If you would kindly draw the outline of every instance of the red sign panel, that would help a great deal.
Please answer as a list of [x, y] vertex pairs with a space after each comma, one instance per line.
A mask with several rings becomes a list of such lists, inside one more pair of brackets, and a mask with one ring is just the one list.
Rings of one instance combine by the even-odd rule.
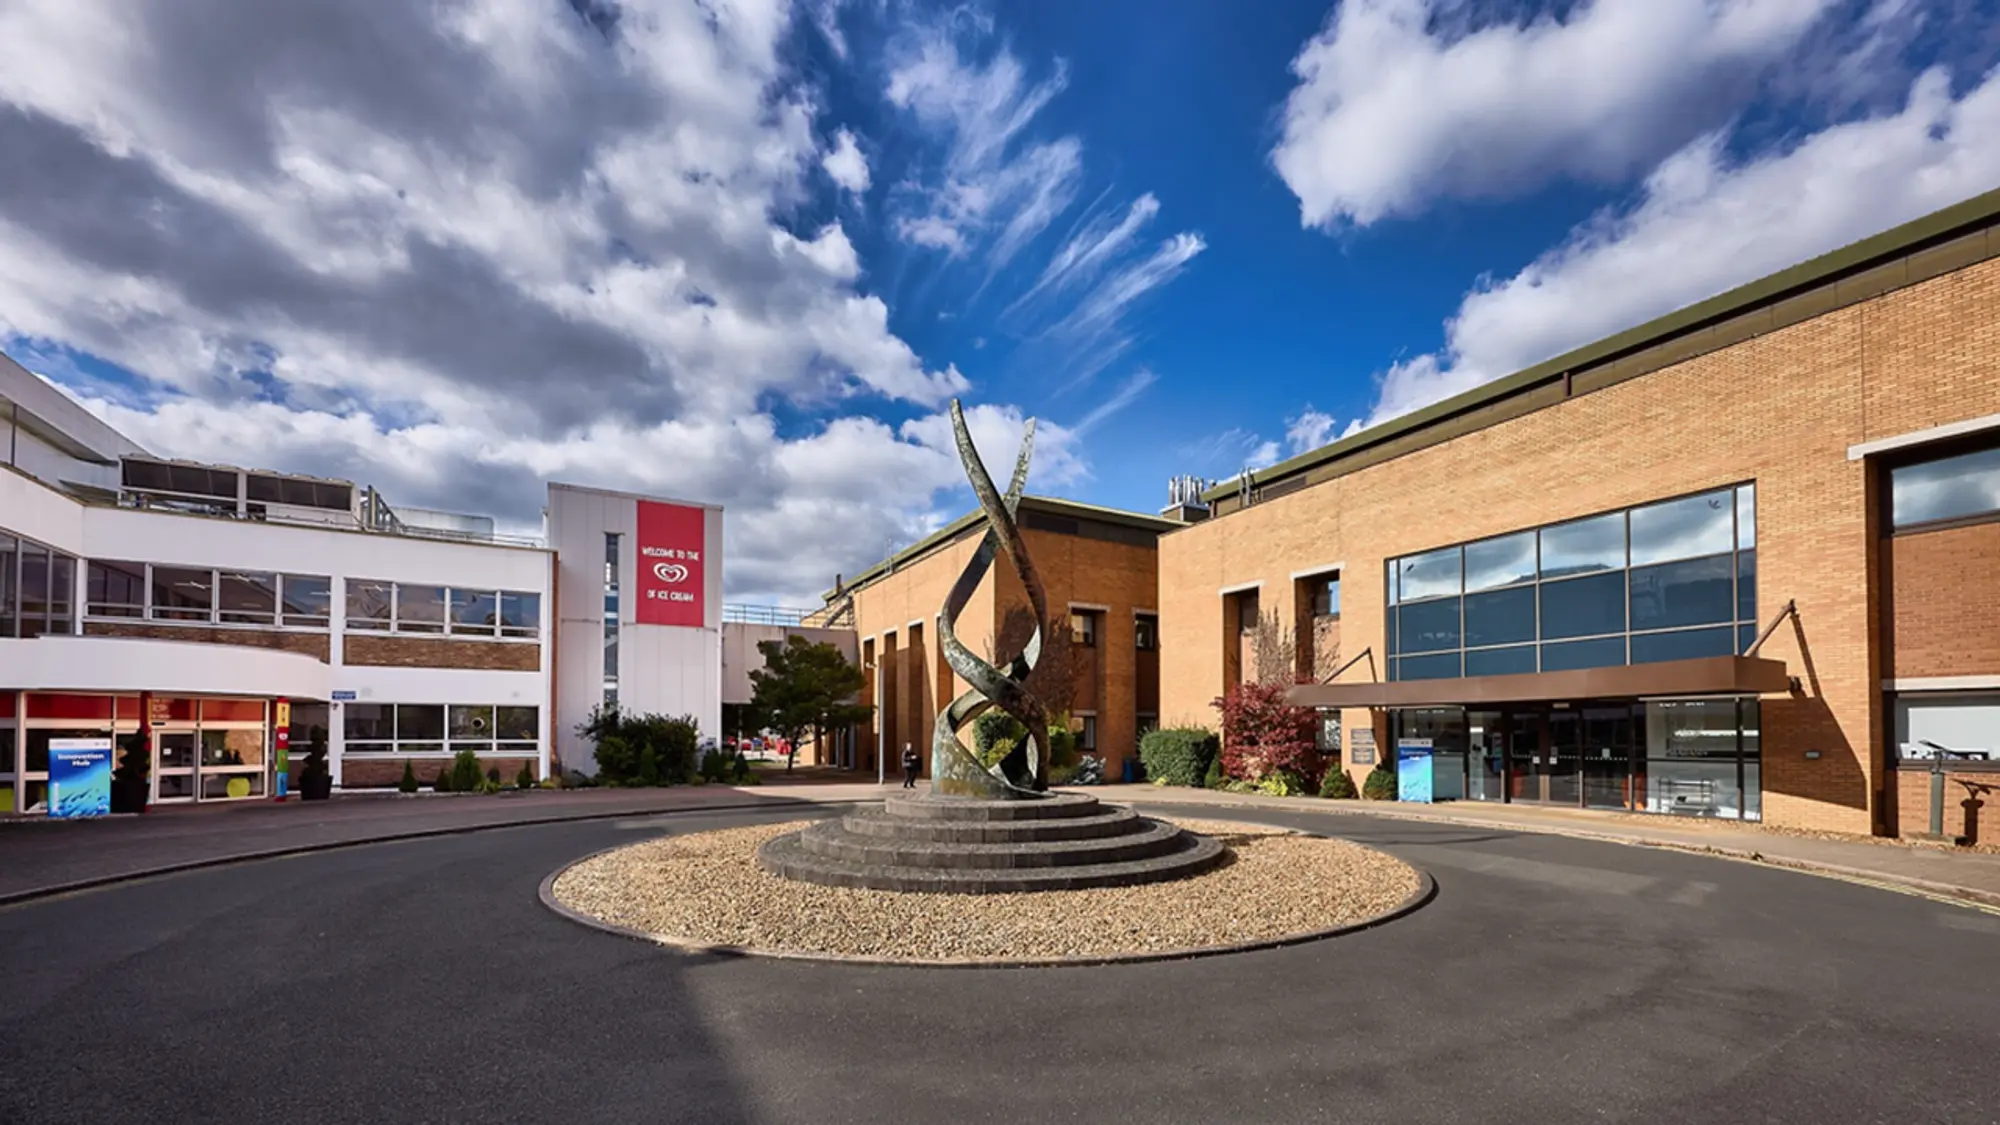
[[637, 516], [637, 621], [642, 624], [700, 627], [705, 623], [705, 511], [699, 508], [640, 501]]

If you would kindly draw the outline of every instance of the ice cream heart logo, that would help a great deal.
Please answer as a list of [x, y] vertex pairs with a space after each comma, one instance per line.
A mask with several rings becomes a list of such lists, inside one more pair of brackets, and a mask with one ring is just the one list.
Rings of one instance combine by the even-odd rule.
[[678, 584], [687, 580], [689, 576], [688, 568], [678, 563], [666, 563], [655, 563], [654, 568], [655, 577], [666, 584]]

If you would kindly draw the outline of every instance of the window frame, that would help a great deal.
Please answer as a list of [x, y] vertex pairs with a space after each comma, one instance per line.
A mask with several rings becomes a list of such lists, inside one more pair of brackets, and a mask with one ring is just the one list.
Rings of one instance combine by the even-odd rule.
[[1939, 518], [1900, 526], [1895, 522], [1894, 477], [1896, 471], [1964, 456], [2000, 449], [2000, 435], [1990, 431], [1919, 446], [1884, 456], [1880, 459], [1879, 498], [1883, 535], [1891, 538], [1908, 535], [1950, 530], [2000, 521], [2000, 508], [1965, 515]]
[[[541, 750], [541, 707], [537, 704], [497, 703], [442, 703], [426, 701], [387, 702], [371, 700], [344, 704], [341, 719], [341, 757], [385, 759], [410, 758], [448, 759], [461, 750], [470, 749], [482, 757], [539, 757]], [[357, 707], [379, 707], [387, 710], [388, 737], [349, 738], [347, 723]], [[435, 738], [424, 735], [404, 736], [404, 709], [425, 709], [438, 708], [443, 724]], [[486, 712], [487, 735], [462, 737], [453, 734], [455, 713], [469, 710]], [[515, 720], [527, 719], [536, 733], [532, 739], [502, 739], [501, 713], [510, 711]]]
[[1135, 650], [1157, 652], [1159, 648], [1159, 623], [1157, 614], [1134, 613]]
[[1070, 643], [1074, 646], [1095, 649], [1098, 645], [1098, 630], [1094, 619], [1096, 614], [1090, 611], [1070, 610]]

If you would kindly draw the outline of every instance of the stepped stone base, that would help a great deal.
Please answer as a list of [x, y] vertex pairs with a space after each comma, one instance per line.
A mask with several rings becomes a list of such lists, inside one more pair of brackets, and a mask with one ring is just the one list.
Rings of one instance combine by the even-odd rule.
[[767, 841], [757, 852], [760, 865], [783, 878], [829, 886], [914, 892], [982, 894], [1127, 886], [1181, 878], [1205, 872], [1227, 860], [1229, 852], [1218, 842], [1079, 794], [1055, 794], [1041, 799], [996, 801], [929, 796], [901, 797]]

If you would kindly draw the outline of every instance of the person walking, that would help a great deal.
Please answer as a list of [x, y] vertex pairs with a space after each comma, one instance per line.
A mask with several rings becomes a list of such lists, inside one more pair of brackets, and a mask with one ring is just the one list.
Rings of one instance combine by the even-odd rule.
[[921, 758], [910, 743], [906, 743], [902, 755], [902, 765], [904, 773], [903, 789], [916, 789], [916, 779], [921, 766]]

